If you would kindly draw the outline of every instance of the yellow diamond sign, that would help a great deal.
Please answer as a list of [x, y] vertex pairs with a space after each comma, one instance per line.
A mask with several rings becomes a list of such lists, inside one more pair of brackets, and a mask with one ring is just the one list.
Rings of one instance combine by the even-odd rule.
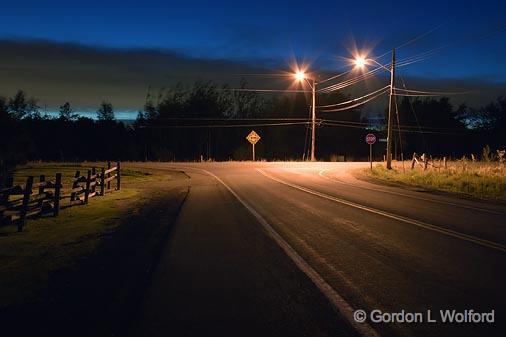
[[251, 131], [246, 138], [252, 145], [255, 145], [261, 138], [255, 131]]

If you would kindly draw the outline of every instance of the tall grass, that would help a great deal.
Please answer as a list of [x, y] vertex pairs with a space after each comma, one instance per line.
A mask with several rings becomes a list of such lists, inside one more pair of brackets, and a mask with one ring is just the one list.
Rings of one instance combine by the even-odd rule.
[[506, 201], [506, 165], [496, 162], [472, 162], [463, 160], [447, 162], [446, 169], [441, 162], [436, 161], [425, 170], [417, 164], [414, 169], [411, 169], [411, 162], [404, 162], [404, 170], [402, 162], [393, 162], [393, 170], [387, 170], [384, 165], [377, 164], [372, 171], [368, 171], [369, 175], [375, 178], [423, 188], [431, 190], [439, 190], [460, 193], [484, 199], [494, 199]]

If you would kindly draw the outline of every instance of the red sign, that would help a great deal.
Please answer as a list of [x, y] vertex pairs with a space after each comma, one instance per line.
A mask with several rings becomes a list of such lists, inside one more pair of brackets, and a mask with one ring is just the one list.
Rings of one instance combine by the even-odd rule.
[[373, 145], [376, 141], [376, 137], [375, 135], [370, 133], [366, 135], [366, 143], [370, 145]]

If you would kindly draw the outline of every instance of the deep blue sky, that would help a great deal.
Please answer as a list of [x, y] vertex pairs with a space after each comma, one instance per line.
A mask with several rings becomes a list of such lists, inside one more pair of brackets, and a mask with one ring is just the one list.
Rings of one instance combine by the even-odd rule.
[[[162, 48], [174, 50], [197, 57], [247, 60], [261, 62], [268, 60], [278, 63], [287, 62], [293, 56], [302, 59], [317, 60], [321, 66], [339, 67], [338, 56], [349, 56], [349, 51], [355, 43], [358, 47], [375, 47], [372, 55], [378, 55], [410, 38], [442, 24], [440, 28], [418, 42], [399, 50], [399, 57], [403, 58], [446, 44], [475, 38], [506, 25], [506, 1], [449, 1], [437, 0], [415, 1], [296, 1], [165, 1], [145, 0], [136, 1], [10, 1], [3, 3], [0, 18], [0, 38], [36, 38], [121, 48], [130, 47]], [[403, 70], [408, 74], [429, 77], [469, 78], [478, 77], [494, 81], [503, 81], [506, 77], [504, 58], [506, 51], [506, 31], [501, 31], [491, 38], [448, 48], [429, 60]]]
[[[141, 47], [174, 49], [194, 56], [216, 58], [257, 60], [265, 59], [286, 61], [293, 55], [299, 58], [318, 59], [321, 64], [334, 65], [333, 59], [337, 56], [346, 56], [352, 45], [376, 47], [372, 52], [376, 55], [442, 23], [442, 27], [419, 42], [399, 51], [400, 57], [407, 57], [419, 52], [449, 43], [479, 36], [506, 24], [506, 1], [449, 1], [437, 0], [415, 1], [295, 1], [163, 1], [146, 0], [140, 1], [11, 1], [3, 2], [0, 24], [0, 38], [37, 38], [115, 47]], [[501, 80], [505, 78], [504, 56], [506, 51], [506, 31], [489, 39], [450, 48], [432, 59], [405, 70], [413, 75], [447, 77], [485, 77], [492, 80]]]

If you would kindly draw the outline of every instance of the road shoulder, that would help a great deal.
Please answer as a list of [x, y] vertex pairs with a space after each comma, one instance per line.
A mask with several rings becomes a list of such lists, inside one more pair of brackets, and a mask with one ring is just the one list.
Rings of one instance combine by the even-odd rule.
[[179, 336], [348, 336], [352, 333], [346, 323], [339, 317], [330, 304], [303, 272], [299, 270], [249, 212], [216, 180], [206, 174], [188, 172], [192, 177], [192, 186], [190, 192], [165, 248], [149, 289], [132, 336], [165, 336], [169, 333]]

